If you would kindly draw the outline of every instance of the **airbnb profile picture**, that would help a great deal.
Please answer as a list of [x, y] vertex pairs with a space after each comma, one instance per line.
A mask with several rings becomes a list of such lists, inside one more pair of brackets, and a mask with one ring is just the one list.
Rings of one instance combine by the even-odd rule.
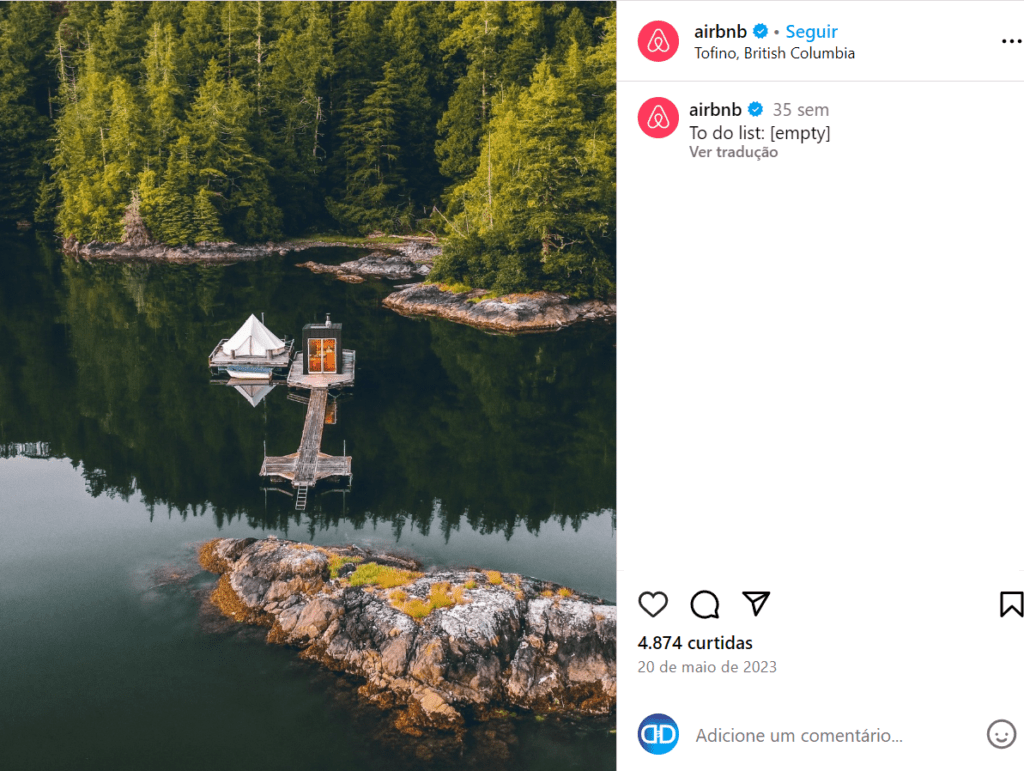
[[638, 44], [640, 51], [647, 59], [657, 62], [663, 62], [672, 57], [678, 49], [679, 43], [678, 33], [672, 25], [663, 21], [652, 21], [643, 27], [638, 38]]
[[645, 134], [653, 138], [665, 138], [674, 132], [679, 122], [679, 113], [672, 101], [662, 97], [654, 97], [644, 102], [639, 111], [638, 116], [639, 125]]

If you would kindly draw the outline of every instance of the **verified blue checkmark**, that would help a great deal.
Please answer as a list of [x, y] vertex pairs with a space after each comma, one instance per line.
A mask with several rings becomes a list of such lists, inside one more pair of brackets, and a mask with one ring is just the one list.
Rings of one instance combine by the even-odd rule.
[[761, 115], [763, 111], [763, 107], [760, 102], [754, 101], [749, 104], [748, 108], [748, 112], [750, 116], [756, 117]]

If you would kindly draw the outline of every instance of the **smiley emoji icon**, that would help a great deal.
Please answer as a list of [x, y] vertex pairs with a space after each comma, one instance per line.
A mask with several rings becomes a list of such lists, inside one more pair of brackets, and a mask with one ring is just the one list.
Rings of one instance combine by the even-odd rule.
[[1010, 747], [1016, 741], [1016, 730], [1014, 725], [1010, 721], [1004, 720], [996, 720], [988, 727], [988, 739], [991, 745], [999, 749], [1004, 749]]

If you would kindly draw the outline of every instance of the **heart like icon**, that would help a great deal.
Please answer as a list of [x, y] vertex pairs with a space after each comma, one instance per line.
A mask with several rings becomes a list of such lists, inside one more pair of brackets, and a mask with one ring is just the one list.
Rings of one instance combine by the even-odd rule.
[[639, 603], [642, 609], [652, 617], [656, 617], [659, 614], [667, 607], [668, 601], [668, 596], [663, 591], [653, 592], [644, 591], [639, 596]]

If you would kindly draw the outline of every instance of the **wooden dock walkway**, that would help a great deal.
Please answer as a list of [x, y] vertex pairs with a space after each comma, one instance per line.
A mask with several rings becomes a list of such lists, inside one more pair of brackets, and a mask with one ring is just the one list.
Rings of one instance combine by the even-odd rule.
[[325, 423], [335, 424], [337, 417], [337, 402], [331, 400], [331, 394], [338, 395], [338, 389], [353, 386], [355, 377], [356, 355], [354, 350], [341, 348], [341, 324], [331, 324], [328, 313], [324, 324], [308, 324], [303, 327], [302, 346], [309, 342], [309, 350], [315, 357], [310, 363], [317, 368], [337, 368], [336, 372], [303, 373], [304, 356], [301, 351], [292, 356], [296, 341], [276, 338], [253, 314], [233, 337], [220, 340], [208, 357], [212, 377], [218, 378], [227, 372], [228, 380], [216, 379], [210, 381], [233, 386], [255, 407], [276, 386], [275, 379], [285, 377], [289, 388], [303, 390], [309, 396], [289, 392], [287, 399], [307, 404], [307, 411], [298, 451], [284, 456], [265, 456], [259, 473], [273, 482], [288, 482], [296, 491], [295, 510], [305, 510], [310, 489], [322, 481], [348, 481], [351, 487], [352, 461], [351, 456], [332, 456], [320, 451]]
[[324, 418], [328, 394], [326, 388], [318, 388], [311, 391], [308, 407], [297, 459], [297, 472], [293, 483], [297, 486], [315, 484], [324, 424]]
[[269, 456], [264, 458], [260, 474], [282, 481], [287, 481], [300, 491], [300, 503], [305, 504], [305, 492], [322, 480], [351, 477], [351, 456], [333, 456], [320, 452], [329, 390], [325, 387], [315, 387], [310, 392], [305, 422], [298, 452], [283, 456]]

